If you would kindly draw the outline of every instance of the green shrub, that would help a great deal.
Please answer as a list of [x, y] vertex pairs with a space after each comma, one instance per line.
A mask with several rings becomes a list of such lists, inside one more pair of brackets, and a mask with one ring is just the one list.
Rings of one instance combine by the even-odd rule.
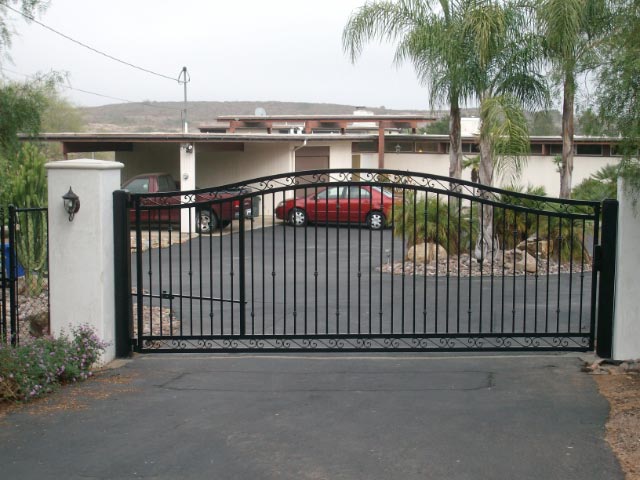
[[72, 329], [70, 338], [65, 335], [55, 338], [47, 337], [27, 340], [16, 347], [0, 344], [0, 401], [28, 401], [56, 390], [61, 384], [80, 381], [92, 376], [91, 369], [107, 345], [99, 340], [91, 328], [86, 325]]
[[605, 199], [611, 198], [613, 199], [617, 198], [617, 179], [619, 175], [619, 167], [616, 165], [606, 165], [574, 187], [572, 191], [572, 198], [576, 199], [596, 201], [600, 202]]
[[463, 207], [457, 199], [451, 197], [448, 202], [434, 196], [416, 198], [416, 191], [407, 191], [404, 196], [404, 204], [400, 204], [395, 207], [393, 222], [393, 230], [396, 237], [405, 237], [408, 247], [425, 242], [436, 243], [447, 249], [449, 253], [456, 254], [470, 251], [469, 247], [473, 245], [477, 232], [477, 216], [475, 212], [470, 212], [469, 207]]
[[[540, 240], [548, 240], [552, 258], [568, 261], [572, 256], [574, 260], [589, 259], [589, 254], [584, 247], [583, 228], [582, 220], [563, 218], [541, 214], [520, 212], [509, 208], [495, 207], [494, 212], [494, 227], [503, 249], [512, 249], [524, 240], [537, 235]], [[542, 200], [527, 199], [503, 193], [499, 198], [499, 202], [535, 210], [548, 209], [548, 205]], [[537, 196], [546, 196], [545, 187], [529, 185], [526, 189], [518, 186], [511, 186], [509, 190]], [[579, 206], [574, 208], [567, 208], [566, 212], [585, 213]], [[586, 233], [592, 227], [592, 223], [587, 222], [584, 227]]]
[[[538, 221], [536, 215], [515, 210], [509, 208], [495, 207], [493, 221], [495, 234], [503, 249], [511, 249], [516, 245], [530, 236], [536, 233], [537, 226], [541, 229], [538, 232], [541, 237], [546, 237], [546, 221], [546, 217], [540, 217], [540, 226], [537, 225]], [[499, 195], [497, 201], [512, 206], [534, 209], [539, 209], [543, 208], [542, 201], [528, 199], [506, 193]], [[547, 195], [544, 187], [527, 185], [526, 189], [521, 186], [512, 186], [506, 188], [510, 191], [543, 197]]]

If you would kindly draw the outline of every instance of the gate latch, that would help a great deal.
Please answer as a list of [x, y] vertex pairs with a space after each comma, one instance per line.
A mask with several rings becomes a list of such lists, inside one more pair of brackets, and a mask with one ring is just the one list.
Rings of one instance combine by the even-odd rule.
[[166, 291], [162, 291], [161, 298], [164, 299], [171, 300], [175, 298], [173, 294], [167, 293]]

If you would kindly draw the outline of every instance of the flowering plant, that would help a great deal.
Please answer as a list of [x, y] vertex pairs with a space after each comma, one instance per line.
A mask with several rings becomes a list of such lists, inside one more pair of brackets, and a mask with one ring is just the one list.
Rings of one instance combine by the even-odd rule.
[[70, 337], [62, 333], [58, 338], [47, 337], [25, 340], [17, 348], [0, 343], [0, 401], [27, 401], [58, 389], [61, 384], [83, 380], [91, 376], [91, 368], [97, 361], [107, 345], [98, 338], [92, 328], [85, 325], [72, 328]]

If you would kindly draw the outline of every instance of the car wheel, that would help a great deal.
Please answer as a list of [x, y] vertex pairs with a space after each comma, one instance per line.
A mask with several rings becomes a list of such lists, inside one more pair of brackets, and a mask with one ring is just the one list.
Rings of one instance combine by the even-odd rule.
[[378, 211], [373, 211], [368, 214], [367, 219], [367, 226], [372, 230], [380, 230], [384, 228], [385, 224], [385, 217], [383, 213]]
[[213, 232], [218, 226], [218, 220], [216, 214], [208, 210], [202, 210], [198, 212], [196, 229], [198, 233], [203, 233], [205, 234]]
[[232, 223], [231, 222], [230, 220], [223, 220], [221, 223], [222, 228], [225, 228]]
[[303, 209], [295, 208], [290, 211], [289, 216], [289, 223], [294, 226], [305, 226], [307, 223], [307, 214]]

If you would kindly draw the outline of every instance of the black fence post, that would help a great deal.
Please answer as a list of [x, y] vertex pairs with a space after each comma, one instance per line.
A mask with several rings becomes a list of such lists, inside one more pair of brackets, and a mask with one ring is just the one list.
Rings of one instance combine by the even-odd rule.
[[18, 321], [17, 288], [17, 263], [16, 240], [16, 207], [10, 204], [8, 211], [9, 219], [8, 223], [9, 227], [9, 276], [8, 280], [9, 284], [10, 322], [10, 338], [12, 346], [16, 346], [18, 341]]
[[2, 304], [2, 311], [0, 311], [0, 342], [4, 344], [7, 340], [8, 335], [7, 324], [6, 292], [7, 284], [7, 263], [5, 243], [6, 242], [5, 237], [6, 234], [5, 229], [5, 208], [0, 205], [0, 242], [2, 249], [0, 252], [0, 263], [1, 267], [0, 274], [0, 293], [1, 295], [0, 300]]
[[118, 190], [113, 193], [114, 235], [114, 268], [115, 290], [115, 352], [117, 358], [130, 357], [132, 349], [132, 320], [131, 275], [131, 259], [129, 213], [129, 192]]
[[614, 314], [617, 234], [618, 210], [618, 200], [607, 199], [603, 201], [602, 208], [601, 252], [599, 266], [599, 277], [598, 314], [597, 323], [596, 354], [602, 358], [610, 358], [612, 354], [612, 345]]

